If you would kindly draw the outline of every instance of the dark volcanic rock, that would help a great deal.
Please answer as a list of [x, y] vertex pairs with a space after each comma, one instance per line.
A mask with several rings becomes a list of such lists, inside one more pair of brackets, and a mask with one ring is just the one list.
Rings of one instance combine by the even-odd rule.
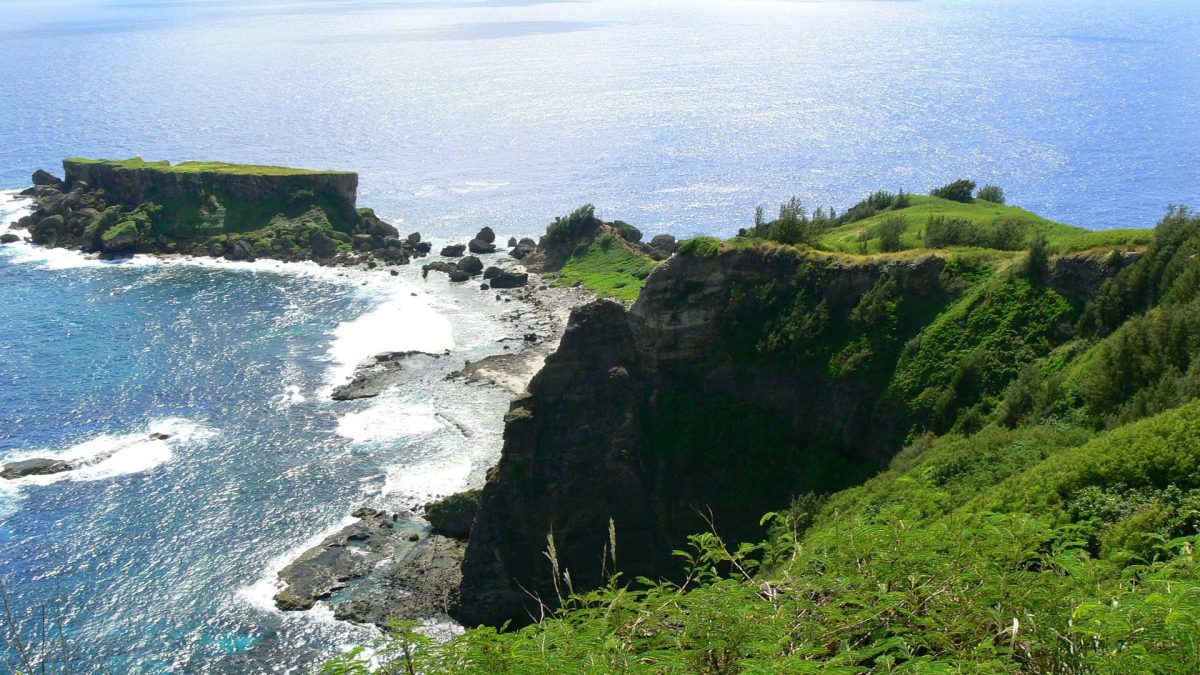
[[459, 257], [463, 256], [466, 250], [466, 245], [456, 244], [458, 245], [449, 245], [440, 250], [440, 255], [446, 257]]
[[364, 211], [361, 220], [363, 229], [367, 235], [374, 237], [387, 238], [398, 238], [399, 234], [398, 230], [390, 224], [383, 221], [376, 216], [373, 211], [368, 209]]
[[479, 497], [480, 491], [476, 489], [454, 494], [429, 504], [425, 508], [425, 515], [432, 525], [435, 532], [453, 538], [465, 540], [470, 533], [472, 524], [479, 506]]
[[455, 269], [449, 273], [449, 280], [452, 282], [464, 282], [470, 280], [470, 274], [460, 269]]
[[[385, 629], [392, 620], [421, 620], [436, 616], [444, 616], [457, 601], [464, 547], [456, 540], [433, 534], [417, 540], [410, 550], [387, 569], [380, 588], [366, 597], [337, 604], [334, 608], [334, 618], [362, 623], [371, 623]], [[406, 541], [412, 542], [413, 534]]]
[[675, 253], [678, 247], [676, 239], [673, 235], [667, 234], [662, 234], [654, 236], [650, 243], [651, 248], [659, 250], [669, 254]]
[[11, 233], [5, 233], [2, 235], [0, 235], [0, 244], [7, 244], [17, 242], [21, 239], [18, 235]]
[[475, 239], [482, 241], [489, 244], [493, 244], [496, 240], [496, 236], [492, 228], [485, 226], [476, 235]]
[[535, 251], [537, 246], [536, 242], [529, 238], [522, 238], [510, 252], [510, 256], [517, 259], [523, 259]]
[[69, 463], [59, 460], [40, 458], [35, 458], [7, 463], [0, 470], [0, 478], [12, 480], [28, 476], [55, 474], [71, 470], [73, 467]]
[[488, 280], [494, 278], [500, 275], [503, 271], [499, 268], [494, 266], [489, 266], [484, 270], [483, 275], [483, 279]]
[[474, 256], [468, 256], [458, 261], [457, 266], [457, 270], [464, 272], [470, 276], [474, 276], [483, 272], [484, 267], [482, 261], [478, 258]]
[[421, 243], [421, 234], [418, 232], [414, 232], [407, 235], [406, 240], [410, 245], [415, 246]]
[[322, 230], [317, 229], [313, 231], [310, 239], [310, 243], [313, 254], [319, 258], [328, 258], [334, 256], [337, 251], [337, 242], [331, 238]]
[[518, 273], [509, 271], [503, 271], [490, 280], [492, 288], [503, 289], [522, 287], [528, 283], [528, 274], [523, 272]]
[[58, 187], [63, 185], [64, 181], [44, 170], [40, 169], [33, 173], [32, 178], [32, 182], [34, 186], [51, 186]]
[[422, 266], [422, 274], [423, 278], [427, 277], [429, 271], [434, 271], [443, 272], [449, 274], [458, 271], [458, 267], [453, 263], [442, 261], [436, 261]]
[[507, 246], [510, 248], [514, 247], [518, 245], [518, 241], [516, 237], [511, 237], [508, 239]]
[[400, 542], [406, 541], [409, 532], [397, 526], [394, 518], [383, 512], [372, 509], [360, 509], [353, 514], [359, 520], [325, 539], [279, 572], [279, 577], [286, 585], [274, 598], [277, 608], [286, 611], [297, 611], [311, 609], [318, 600], [328, 598], [335, 592], [345, 587], [348, 581], [364, 576], [385, 556], [390, 554]]
[[471, 253], [482, 254], [494, 253], [496, 249], [495, 244], [478, 239], [473, 239], [468, 243], [468, 247]]
[[415, 351], [389, 352], [376, 355], [357, 367], [350, 382], [335, 387], [331, 395], [332, 400], [338, 401], [355, 400], [377, 396], [401, 380], [403, 368], [402, 362], [410, 357], [420, 355], [432, 358], [439, 356]]

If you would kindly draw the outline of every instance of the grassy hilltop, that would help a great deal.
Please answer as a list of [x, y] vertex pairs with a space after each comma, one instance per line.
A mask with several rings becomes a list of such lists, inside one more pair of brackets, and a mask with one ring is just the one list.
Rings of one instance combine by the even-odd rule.
[[146, 161], [139, 157], [123, 160], [116, 160], [85, 158], [69, 158], [64, 161], [73, 164], [102, 165], [129, 170], [150, 169], [158, 172], [177, 173], [205, 173], [235, 175], [291, 176], [321, 174], [340, 174], [347, 175], [354, 172], [301, 169], [277, 166], [238, 164], [208, 161], [188, 161], [172, 164], [168, 160], [154, 161]]

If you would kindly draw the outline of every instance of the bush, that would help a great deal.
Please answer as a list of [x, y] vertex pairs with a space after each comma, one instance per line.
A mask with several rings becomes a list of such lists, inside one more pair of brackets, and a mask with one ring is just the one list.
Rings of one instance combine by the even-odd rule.
[[700, 236], [682, 242], [679, 247], [679, 253], [683, 255], [688, 255], [699, 258], [707, 258], [715, 256], [719, 253], [721, 246], [720, 240], [709, 236]]
[[976, 198], [997, 204], [1005, 204], [1005, 197], [1003, 189], [996, 185], [992, 184], [988, 184], [979, 188], [976, 194]]
[[906, 221], [903, 217], [894, 215], [886, 218], [882, 221], [878, 227], [878, 234], [880, 241], [880, 247], [883, 252], [893, 252], [901, 250], [902, 246], [901, 237], [906, 228]]
[[586, 234], [589, 230], [598, 226], [600, 221], [595, 217], [593, 204], [585, 204], [574, 211], [566, 217], [557, 217], [553, 223], [548, 227], [545, 237], [547, 243], [554, 244], [563, 243]]
[[966, 179], [960, 179], [933, 190], [930, 194], [932, 196], [964, 203], [971, 203], [973, 200], [972, 194], [976, 186], [974, 181]]
[[1020, 250], [1025, 244], [1028, 227], [1026, 223], [1013, 219], [1000, 219], [988, 226], [964, 219], [939, 216], [931, 216], [927, 221], [924, 232], [925, 246], [932, 248], [939, 248], [949, 246], [972, 246], [1002, 250]]

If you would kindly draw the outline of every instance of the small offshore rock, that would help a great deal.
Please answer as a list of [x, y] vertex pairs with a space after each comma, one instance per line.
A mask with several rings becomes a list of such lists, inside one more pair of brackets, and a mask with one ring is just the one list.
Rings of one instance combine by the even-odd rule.
[[483, 254], [494, 253], [496, 249], [494, 244], [478, 238], [470, 240], [468, 247], [471, 253]]
[[406, 240], [411, 245], [415, 246], [421, 243], [421, 234], [418, 232], [414, 232], [407, 235]]
[[493, 266], [489, 266], [484, 270], [483, 274], [483, 278], [486, 280], [492, 279], [500, 275], [502, 271], [500, 268]]
[[32, 174], [32, 181], [34, 186], [61, 186], [64, 182], [57, 177], [42, 169], [39, 169]]
[[14, 243], [20, 240], [19, 236], [10, 232], [0, 235], [0, 244], [7, 244]]
[[470, 279], [470, 275], [463, 271], [457, 269], [449, 273], [449, 280], [452, 282], [464, 282]]
[[0, 478], [12, 480], [28, 476], [56, 474], [70, 470], [74, 467], [65, 461], [45, 458], [34, 458], [9, 463], [4, 465], [0, 472]]
[[507, 246], [510, 248], [514, 247], [518, 245], [518, 241], [516, 237], [511, 237], [508, 239]]
[[483, 271], [484, 267], [482, 261], [478, 258], [474, 256], [468, 256], [461, 259], [457, 264], [457, 269], [471, 276], [479, 274]]
[[466, 250], [466, 246], [459, 244], [447, 246], [441, 249], [440, 254], [445, 257], [459, 257], [463, 256]]
[[496, 236], [493, 230], [489, 227], [485, 225], [477, 234], [475, 238], [492, 245], [496, 240]]

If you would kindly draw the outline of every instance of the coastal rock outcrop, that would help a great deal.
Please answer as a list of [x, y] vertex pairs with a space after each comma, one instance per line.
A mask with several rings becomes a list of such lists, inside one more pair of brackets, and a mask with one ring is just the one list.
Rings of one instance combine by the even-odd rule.
[[428, 504], [425, 508], [425, 515], [433, 527], [434, 532], [452, 538], [465, 540], [469, 534], [479, 506], [479, 490], [470, 490], [458, 493]]

